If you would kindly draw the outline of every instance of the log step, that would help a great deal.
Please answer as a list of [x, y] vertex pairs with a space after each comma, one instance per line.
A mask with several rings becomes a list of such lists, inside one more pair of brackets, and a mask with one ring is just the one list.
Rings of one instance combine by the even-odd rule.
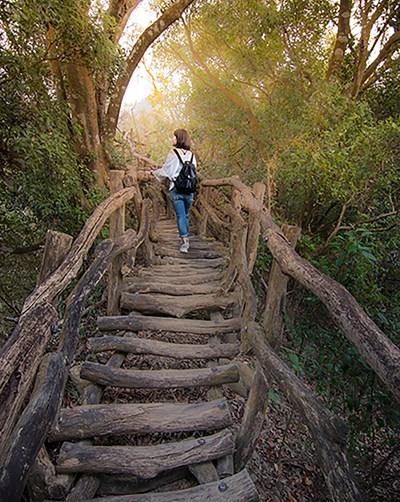
[[220, 282], [210, 282], [194, 285], [189, 283], [183, 279], [181, 284], [176, 285], [169, 282], [156, 282], [158, 279], [149, 279], [145, 281], [130, 282], [129, 287], [123, 289], [125, 292], [134, 293], [147, 294], [152, 293], [176, 296], [199, 294], [212, 294], [216, 292], [220, 289]]
[[198, 294], [182, 296], [177, 301], [177, 297], [172, 295], [152, 294], [153, 293], [145, 294], [131, 293], [123, 292], [121, 295], [120, 304], [121, 308], [130, 311], [135, 311], [150, 315], [154, 314], [169, 315], [174, 317], [181, 318], [187, 315], [204, 309], [209, 310], [224, 310], [235, 305], [239, 300], [238, 295], [234, 292], [220, 295], [216, 294], [209, 295], [205, 294]]
[[[201, 259], [217, 259], [223, 256], [220, 252], [209, 249], [195, 249], [194, 247], [190, 247], [186, 257], [194, 260]], [[160, 256], [164, 256], [178, 258], [182, 258], [182, 254], [179, 250], [179, 245], [174, 246], [157, 245], [155, 248], [155, 253]]]
[[81, 378], [88, 380], [101, 385], [128, 388], [143, 388], [148, 389], [155, 388], [159, 389], [182, 388], [187, 388], [203, 386], [212, 386], [235, 382], [239, 380], [239, 374], [238, 367], [234, 364], [223, 365], [210, 368], [167, 370], [131, 370], [115, 368], [95, 363], [85, 362], [82, 365], [80, 374]]
[[106, 336], [102, 337], [92, 338], [88, 340], [90, 349], [94, 352], [112, 351], [116, 351], [124, 353], [143, 354], [148, 354], [169, 357], [177, 359], [211, 359], [224, 358], [233, 359], [239, 352], [239, 348], [237, 344], [220, 344], [213, 346], [206, 344], [179, 344], [160, 341], [149, 339], [138, 338], [134, 336]]
[[[127, 495], [109, 496], [100, 499], [103, 502], [201, 502], [207, 501], [214, 502], [244, 502], [256, 502], [260, 500], [254, 484], [247, 471], [245, 469], [234, 475], [214, 482], [179, 491], [175, 491], [156, 493], [150, 493]], [[85, 502], [99, 502], [98, 498], [86, 500]]]
[[125, 474], [137, 476], [146, 479], [152, 478], [165, 471], [188, 465], [212, 460], [233, 454], [235, 446], [234, 438], [230, 430], [225, 429], [215, 434], [195, 439], [189, 439], [179, 442], [140, 447], [120, 446], [93, 446], [80, 443], [64, 443], [57, 459], [57, 471], [61, 473], [75, 473], [80, 472], [92, 474], [100, 473], [109, 474]]
[[[220, 253], [220, 255], [227, 255], [227, 249], [224, 245], [217, 241], [213, 240], [205, 240], [200, 237], [193, 236], [190, 238], [190, 249], [196, 250], [211, 250]], [[175, 236], [171, 236], [159, 235], [156, 246], [166, 247], [175, 249], [179, 249], [180, 243], [180, 239]]]
[[180, 258], [172, 257], [165, 257], [161, 258], [161, 264], [176, 265], [177, 268], [186, 263], [190, 263], [192, 269], [208, 267], [217, 268], [221, 268], [227, 264], [227, 258], [199, 259], [191, 259], [190, 254], [180, 253], [179, 252]]
[[99, 317], [97, 320], [97, 326], [102, 331], [107, 331], [126, 330], [134, 332], [149, 330], [182, 333], [188, 333], [211, 336], [224, 334], [241, 331], [243, 324], [243, 320], [239, 318], [216, 320], [175, 319], [170, 317], [156, 317], [131, 315], [129, 316], [113, 316]]
[[113, 436], [125, 434], [148, 434], [161, 432], [166, 433], [185, 431], [211, 431], [221, 429], [232, 425], [232, 419], [225, 399], [192, 404], [182, 403], [121, 404], [84, 405], [72, 408], [62, 409], [55, 424], [51, 430], [48, 439], [52, 441], [62, 441], [74, 439], [82, 439], [97, 436]]
[[142, 273], [136, 277], [126, 277], [123, 281], [123, 290], [127, 285], [127, 289], [132, 284], [151, 281], [177, 285], [200, 284], [211, 282], [221, 282], [223, 279], [223, 274], [215, 269], [200, 269], [194, 272], [193, 269], [181, 269], [178, 271], [169, 272], [168, 270], [160, 271], [156, 271], [152, 274]]

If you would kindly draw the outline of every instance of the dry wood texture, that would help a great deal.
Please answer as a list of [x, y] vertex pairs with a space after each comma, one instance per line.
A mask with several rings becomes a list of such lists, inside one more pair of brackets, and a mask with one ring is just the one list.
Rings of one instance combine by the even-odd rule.
[[224, 310], [236, 304], [239, 300], [238, 293], [222, 294], [221, 295], [215, 294], [210, 295], [202, 294], [196, 294], [180, 297], [178, 302], [176, 297], [172, 295], [122, 293], [121, 298], [121, 308], [130, 311], [136, 311], [145, 314], [156, 314], [169, 315], [174, 317], [181, 318], [191, 313], [202, 310]]
[[44, 303], [34, 307], [31, 311], [22, 316], [17, 327], [2, 349], [0, 356], [0, 423], [2, 424], [0, 432], [0, 459], [3, 459], [5, 443], [16, 421], [23, 402], [34, 379], [43, 354], [51, 335], [51, 327], [55, 325], [58, 317], [56, 309], [50, 303]]
[[82, 364], [81, 373], [81, 377], [99, 384], [129, 388], [171, 388], [180, 387], [184, 388], [202, 386], [220, 385], [224, 383], [239, 381], [239, 373], [237, 367], [233, 364], [221, 366], [213, 368], [205, 368], [185, 370], [128, 370], [111, 368], [94, 363], [86, 362]]
[[131, 331], [156, 330], [183, 333], [190, 333], [210, 336], [212, 334], [223, 334], [241, 330], [243, 321], [239, 318], [228, 319], [221, 321], [194, 320], [190, 319], [175, 319], [166, 317], [132, 316], [100, 317], [97, 321], [98, 326], [101, 331], [128, 330]]
[[149, 354], [182, 359], [207, 359], [224, 357], [229, 358], [233, 358], [239, 353], [239, 348], [237, 344], [222, 344], [213, 346], [209, 345], [185, 344], [180, 344], [170, 343], [154, 340], [139, 338], [132, 336], [119, 337], [117, 336], [105, 336], [107, 337], [93, 338], [89, 339], [90, 348], [95, 352], [99, 352], [113, 350], [126, 353], [143, 354]]
[[[275, 350], [279, 350], [282, 344], [283, 328], [283, 314], [287, 285], [289, 276], [283, 274], [277, 262], [273, 260], [269, 276], [268, 286], [264, 314], [263, 324], [268, 342]], [[301, 229], [294, 226], [283, 225], [282, 230], [293, 248], [295, 248], [298, 239], [300, 235]]]
[[46, 237], [46, 242], [41, 263], [40, 271], [38, 275], [36, 284], [38, 285], [46, 279], [57, 269], [64, 259], [72, 244], [73, 237], [67, 234], [50, 230], [48, 230]]
[[190, 439], [179, 442], [146, 447], [102, 446], [88, 446], [80, 444], [64, 443], [57, 461], [57, 467], [59, 471], [64, 473], [75, 472], [116, 474], [131, 474], [146, 478], [153, 478], [163, 471], [183, 466], [211, 460], [234, 452], [234, 440], [231, 433], [227, 429], [216, 434], [196, 439]]
[[[123, 263], [123, 256], [117, 255], [109, 266], [108, 292], [107, 315], [115, 315], [119, 314], [119, 295], [122, 279], [121, 270]], [[123, 204], [111, 214], [109, 220], [109, 235], [111, 240], [114, 240], [122, 235], [125, 230], [125, 207]], [[116, 193], [123, 188], [123, 179], [125, 175], [125, 171], [119, 170], [112, 170], [110, 173], [110, 193], [112, 194]]]
[[37, 287], [33, 292], [26, 300], [23, 310], [24, 314], [40, 302], [53, 299], [66, 288], [69, 283], [77, 274], [86, 255], [102, 227], [107, 219], [113, 212], [132, 198], [135, 192], [132, 187], [128, 187], [111, 196], [98, 206], [85, 224], [82, 230], [72, 245], [66, 257], [56, 271]]
[[9, 502], [18, 502], [21, 498], [30, 468], [46, 437], [58, 408], [66, 377], [66, 367], [62, 355], [58, 353], [46, 355], [39, 370], [34, 391], [28, 405], [24, 410], [9, 439], [9, 445], [5, 453], [0, 478], [0, 499]]
[[218, 292], [221, 288], [220, 282], [210, 282], [210, 281], [196, 285], [188, 283], [186, 278], [182, 277], [182, 284], [173, 284], [167, 280], [164, 282], [146, 281], [141, 281], [141, 284], [131, 282], [129, 288], [124, 289], [128, 293], [137, 293], [141, 294], [150, 293], [155, 293], [174, 296], [207, 294], [209, 295]]
[[190, 250], [187, 255], [180, 253], [180, 258], [168, 257], [164, 257], [160, 260], [162, 264], [167, 264], [174, 265], [178, 268], [187, 261], [190, 261], [190, 265], [192, 269], [200, 268], [200, 269], [208, 267], [213, 268], [220, 268], [226, 265], [226, 258], [202, 259], [191, 260], [190, 254]]
[[268, 399], [268, 385], [262, 371], [258, 368], [254, 376], [249, 398], [246, 404], [244, 415], [237, 439], [237, 446], [234, 459], [235, 463], [235, 470], [238, 471], [244, 468], [244, 467], [250, 459], [252, 455], [261, 432], [264, 420], [266, 407]]
[[[107, 497], [103, 499], [106, 502], [187, 502], [202, 502], [206, 501], [215, 502], [225, 502], [229, 499], [229, 502], [255, 502], [259, 501], [259, 496], [247, 471], [241, 471], [233, 476], [226, 478], [222, 481], [217, 481], [181, 491], [177, 491], [162, 493], [154, 493], [113, 497]], [[88, 502], [95, 502], [95, 499], [85, 501]]]
[[215, 430], [232, 425], [232, 421], [225, 398], [217, 401], [191, 404], [179, 403], [115, 404], [78, 406], [70, 409], [61, 410], [56, 423], [50, 432], [49, 441], [56, 441], [88, 438], [86, 437], [128, 434], [145, 434], [157, 432], [200, 431]]
[[101, 484], [96, 494], [101, 497], [104, 497], [108, 495], [114, 495], [137, 494], [149, 492], [172, 483], [189, 478], [190, 474], [186, 466], [171, 470], [156, 477], [149, 479], [143, 479], [139, 477], [130, 475], [126, 476], [100, 475]]

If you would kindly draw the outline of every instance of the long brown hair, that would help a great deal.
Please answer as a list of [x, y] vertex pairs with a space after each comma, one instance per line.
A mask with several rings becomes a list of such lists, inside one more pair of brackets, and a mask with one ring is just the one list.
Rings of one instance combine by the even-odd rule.
[[176, 145], [175, 145], [177, 148], [181, 148], [185, 150], [190, 150], [191, 148], [191, 141], [188, 132], [184, 129], [178, 129], [174, 131], [174, 136], [176, 137], [177, 141]]

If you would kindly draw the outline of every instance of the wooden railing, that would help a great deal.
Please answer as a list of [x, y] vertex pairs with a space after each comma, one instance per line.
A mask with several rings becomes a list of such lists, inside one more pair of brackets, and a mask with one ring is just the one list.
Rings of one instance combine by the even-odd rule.
[[[314, 440], [319, 461], [332, 500], [357, 501], [362, 499], [346, 457], [347, 425], [338, 417], [325, 408], [311, 389], [295, 375], [271, 347], [280, 347], [282, 331], [282, 317], [280, 306], [286, 287], [286, 278], [290, 276], [315, 294], [325, 305], [337, 325], [358, 350], [396, 398], [400, 402], [400, 351], [364, 312], [350, 293], [341, 285], [318, 270], [298, 255], [293, 248], [299, 234], [299, 229], [287, 227], [281, 230], [273, 221], [270, 212], [262, 203], [262, 189], [258, 183], [251, 190], [236, 177], [217, 180], [203, 180], [201, 193], [197, 200], [195, 213], [199, 219], [199, 225], [205, 233], [204, 216], [206, 212], [210, 230], [215, 236], [222, 235], [226, 228], [226, 218], [231, 220], [231, 235], [232, 259], [226, 275], [226, 288], [230, 287], [236, 277], [243, 290], [245, 328], [242, 332], [242, 349], [247, 351], [250, 346], [256, 357], [258, 364], [237, 443], [235, 465], [237, 470], [249, 460], [261, 429], [267, 398], [267, 381], [274, 381], [300, 414], [310, 431]], [[264, 240], [274, 259], [270, 275], [266, 305], [262, 324], [255, 322], [257, 301], [250, 274], [254, 264], [254, 257], [258, 243], [254, 229], [260, 229]], [[225, 195], [219, 197], [218, 212], [210, 202], [215, 195], [210, 191], [218, 188], [225, 187]], [[231, 187], [231, 200], [227, 199], [226, 187]]]
[[[362, 500], [346, 459], [347, 426], [342, 420], [324, 408], [318, 398], [279, 357], [272, 347], [278, 349], [281, 343], [282, 323], [280, 306], [285, 294], [287, 277], [291, 276], [321, 299], [337, 324], [395, 396], [400, 399], [400, 351], [369, 318], [345, 288], [317, 270], [295, 252], [294, 246], [299, 230], [291, 227], [282, 229], [275, 224], [268, 209], [262, 203], [265, 187], [257, 183], [252, 190], [235, 177], [217, 180], [203, 179], [192, 214], [199, 233], [231, 241], [231, 260], [225, 272], [224, 289], [228, 291], [238, 284], [242, 292], [242, 316], [246, 322], [241, 334], [242, 351], [254, 351], [257, 365], [246, 406], [243, 422], [238, 435], [236, 452], [234, 460], [236, 471], [246, 464], [252, 454], [262, 426], [270, 381], [274, 380], [302, 416], [314, 439], [319, 460], [332, 500]], [[136, 253], [139, 248], [144, 260], [150, 267], [154, 260], [155, 223], [159, 217], [162, 201], [159, 190], [150, 185], [146, 187], [148, 199], [143, 200], [139, 185], [147, 176], [133, 171], [126, 173], [113, 170], [111, 181], [112, 194], [95, 210], [74, 242], [67, 235], [49, 232], [39, 284], [25, 302], [17, 327], [0, 353], [0, 459], [3, 467], [0, 479], [0, 500], [19, 500], [30, 469], [41, 450], [52, 422], [58, 411], [68, 369], [74, 357], [80, 321], [86, 296], [109, 269], [108, 315], [117, 314], [122, 265], [134, 267]], [[257, 302], [251, 277], [256, 258], [260, 232], [274, 259], [263, 323], [256, 323]], [[94, 260], [68, 297], [64, 316], [61, 323], [53, 303], [78, 275], [84, 260], [104, 224], [110, 217], [110, 238], [100, 243], [94, 253]], [[125, 231], [124, 204], [133, 202], [139, 224], [137, 233], [132, 230]], [[57, 329], [61, 330], [57, 352], [45, 353], [50, 339]], [[29, 396], [29, 400], [21, 414], [22, 406]], [[28, 397], [34, 382], [36, 387]]]

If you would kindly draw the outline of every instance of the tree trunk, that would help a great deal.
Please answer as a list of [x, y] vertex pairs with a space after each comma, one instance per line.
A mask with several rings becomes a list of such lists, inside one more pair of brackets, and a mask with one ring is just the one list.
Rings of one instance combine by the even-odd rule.
[[352, 4], [353, 0], [340, 0], [337, 34], [332, 54], [329, 63], [325, 78], [328, 82], [337, 73], [343, 61], [346, 49], [349, 43], [350, 35], [350, 24]]
[[80, 127], [80, 134], [76, 137], [75, 141], [77, 152], [82, 161], [86, 161], [90, 170], [97, 175], [97, 181], [100, 186], [108, 185], [108, 168], [107, 161], [103, 145], [101, 141], [99, 124], [98, 119], [98, 109], [96, 97], [96, 91], [92, 76], [84, 63], [79, 61], [67, 63], [65, 68], [68, 84], [68, 91], [69, 103], [74, 123]]

